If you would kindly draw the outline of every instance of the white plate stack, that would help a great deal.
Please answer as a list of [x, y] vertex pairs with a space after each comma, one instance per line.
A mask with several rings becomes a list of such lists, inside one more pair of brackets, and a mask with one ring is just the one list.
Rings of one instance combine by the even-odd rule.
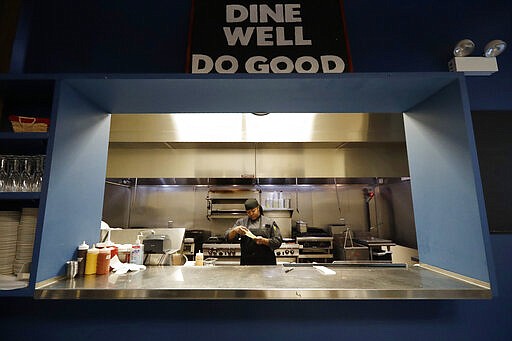
[[16, 252], [17, 231], [20, 219], [20, 211], [0, 211], [0, 274], [7, 275], [13, 275], [13, 268]]
[[22, 269], [25, 264], [29, 264], [32, 260], [32, 256], [33, 252], [38, 210], [37, 208], [23, 208], [22, 211], [18, 229], [15, 258], [13, 266], [13, 270], [14, 274], [18, 274]]

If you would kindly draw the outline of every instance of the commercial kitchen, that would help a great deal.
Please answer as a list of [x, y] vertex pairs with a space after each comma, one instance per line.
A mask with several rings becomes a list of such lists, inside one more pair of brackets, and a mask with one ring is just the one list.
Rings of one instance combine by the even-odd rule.
[[[367, 66], [366, 71], [337, 74], [200, 74], [162, 73], [163, 68], [138, 69], [134, 61], [131, 68], [139, 74], [107, 72], [127, 69], [118, 57], [102, 59], [111, 66], [88, 69], [98, 73], [66, 73], [77, 67], [51, 58], [37, 57], [31, 44], [24, 68], [36, 74], [8, 73], [0, 78], [4, 110], [1, 115], [39, 112], [51, 122], [48, 133], [0, 134], [9, 143], [1, 145], [0, 152], [11, 155], [32, 147], [32, 153], [46, 154], [44, 179], [41, 190], [32, 194], [1, 193], [2, 202], [16, 209], [21, 205], [39, 207], [31, 266], [25, 266], [27, 288], [3, 291], [9, 312], [7, 334], [14, 337], [14, 328], [22, 323], [21, 306], [36, 317], [34, 326], [48, 336], [52, 327], [42, 325], [43, 309], [49, 313], [46, 321], [69, 320], [63, 334], [78, 326], [78, 320], [64, 313], [72, 304], [85, 309], [77, 314], [83, 317], [95, 308], [137, 309], [138, 324], [120, 323], [137, 336], [142, 322], [146, 331], [161, 336], [171, 329], [183, 337], [186, 333], [178, 324], [185, 320], [217, 327], [232, 319], [236, 326], [224, 336], [246, 330], [261, 336], [249, 323], [253, 318], [246, 308], [256, 313], [265, 325], [295, 319], [293, 336], [308, 330], [326, 336], [338, 335], [345, 325], [363, 326], [367, 322], [389, 322], [389, 327], [374, 327], [388, 335], [412, 330], [411, 324], [425, 330], [444, 320], [451, 336], [464, 317], [486, 315], [487, 326], [503, 326], [508, 316], [496, 313], [506, 304], [507, 289], [502, 285], [503, 269], [493, 233], [481, 173], [491, 166], [479, 164], [483, 158], [473, 134], [476, 109], [496, 106], [476, 104], [490, 87], [478, 86], [481, 95], [475, 95], [475, 85], [507, 75], [506, 61], [497, 74], [477, 80], [439, 67], [407, 68], [418, 63], [418, 51], [413, 52], [415, 62], [394, 67], [401, 72], [385, 72]], [[266, 216], [276, 221], [284, 241], [275, 252], [277, 265], [240, 266], [241, 244], [223, 239], [236, 219], [248, 215], [243, 203], [250, 198], [258, 199]], [[115, 242], [119, 258], [126, 253], [123, 244], [135, 245], [138, 236], [145, 247], [144, 267], [93, 275], [69, 275], [71, 261], [79, 260], [80, 246]], [[315, 69], [315, 60], [304, 55], [267, 59], [271, 73], [293, 69], [303, 73], [307, 64]], [[305, 23], [303, 32], [296, 28], [295, 42], [318, 41]], [[237, 63], [227, 52], [224, 63], [215, 63], [213, 71], [224, 73]], [[114, 320], [102, 323], [91, 317], [92, 330], [84, 329], [87, 334], [115, 325]], [[346, 71], [361, 64], [361, 46], [357, 47]], [[51, 32], [33, 31], [31, 39], [52, 36]], [[305, 327], [306, 319], [320, 324], [323, 328]], [[288, 21], [299, 20], [299, 15], [290, 9]], [[2, 116], [2, 131], [10, 128], [6, 116]], [[251, 71], [262, 71], [266, 64], [255, 64]], [[442, 328], [428, 334], [441, 336]], [[368, 329], [358, 336], [376, 334]], [[190, 333], [204, 334], [204, 327]], [[284, 35], [274, 42], [286, 43]], [[268, 42], [260, 31], [259, 41]], [[39, 73], [47, 67], [52, 74]]]
[[[470, 144], [466, 143], [464, 123], [449, 128], [457, 148], [448, 148], [445, 140], [440, 147], [420, 141], [426, 136], [409, 116], [385, 114], [404, 110], [419, 98], [443, 88], [446, 96], [432, 95], [432, 117], [445, 118], [449, 111], [457, 122], [464, 122], [464, 107], [457, 105], [459, 74], [432, 74], [428, 83], [423, 75], [397, 75], [392, 77], [348, 75], [342, 79], [327, 76], [298, 78], [284, 89], [278, 84], [289, 80], [267, 76], [258, 84], [246, 77], [216, 79], [119, 79], [113, 78], [63, 79], [59, 107], [66, 112], [57, 119], [52, 162], [62, 159], [66, 167], [52, 167], [45, 212], [45, 224], [62, 219], [63, 213], [76, 222], [54, 236], [42, 235], [40, 259], [60, 253], [61, 261], [46, 262], [37, 272], [36, 298], [55, 298], [142, 297], [198, 298], [213, 293], [212, 297], [253, 298], [277, 291], [277, 298], [300, 299], [318, 297], [318, 286], [327, 285], [329, 297], [370, 298], [369, 291], [381, 298], [489, 298], [490, 294], [484, 253], [474, 253], [475, 248], [484, 249], [484, 242], [479, 234], [464, 232], [474, 246], [455, 245], [446, 238], [446, 231], [481, 229], [477, 187], [469, 186], [467, 179], [473, 178]], [[299, 253], [297, 259], [287, 259], [286, 263], [310, 263], [307, 268], [287, 273], [284, 264], [278, 264], [283, 275], [311, 271], [317, 278], [312, 287], [284, 279], [287, 283], [282, 290], [271, 285], [257, 285], [255, 290], [242, 281], [234, 281], [240, 286], [230, 287], [231, 282], [221, 281], [204, 288], [205, 281], [187, 281], [187, 276], [155, 282], [166, 294], [141, 287], [122, 281], [94, 281], [91, 291], [82, 279], [63, 280], [65, 265], [82, 240], [90, 244], [99, 241], [99, 217], [113, 227], [146, 228], [143, 239], [154, 229], [170, 227], [205, 231], [218, 238], [235, 222], [215, 215], [233, 212], [245, 215], [244, 209], [228, 199], [246, 199], [250, 195], [259, 200], [265, 209], [268, 201], [278, 199], [265, 214], [275, 214], [283, 234]], [[297, 117], [322, 103], [323, 111], [310, 120], [317, 131], [295, 146], [292, 135], [281, 145], [274, 136], [284, 136], [286, 131], [261, 129], [268, 133], [268, 143], [260, 135], [261, 145], [242, 139], [232, 141], [231, 128], [219, 135], [214, 123], [206, 123], [216, 140], [205, 131], [192, 139], [180, 125], [184, 117], [198, 118], [208, 108], [223, 107], [230, 116], [243, 107], [253, 108], [243, 118], [250, 123], [240, 136], [247, 136], [258, 120], [278, 119], [283, 103]], [[416, 255], [404, 256], [401, 270], [386, 269], [386, 274], [396, 272], [390, 294], [385, 280], [375, 281], [374, 267], [350, 270], [370, 274], [372, 286], [366, 290], [356, 287], [344, 288], [344, 281], [336, 281], [338, 288], [325, 280], [318, 263], [333, 262], [335, 251], [344, 252], [339, 243], [348, 226], [359, 247], [367, 245], [369, 263], [376, 263], [380, 253], [393, 265], [391, 248], [400, 233], [416, 236], [420, 269], [410, 262]], [[68, 137], [66, 125], [73, 124], [72, 112], [84, 110], [91, 113], [81, 118], [82, 134], [87, 120], [91, 120], [90, 133], [95, 135], [89, 152], [64, 142]], [[379, 82], [383, 86], [370, 96], [376, 101], [366, 101], [363, 112], [376, 112], [377, 121], [388, 127], [385, 134], [378, 128], [372, 131], [373, 115], [334, 115], [342, 107], [355, 108]], [[161, 114], [137, 116], [138, 111], [160, 113], [186, 104], [193, 114], [172, 116], [168, 126], [169, 116]], [[222, 251], [200, 236], [197, 249], [218, 260]], [[66, 179], [73, 183], [87, 204], [74, 210]], [[435, 163], [423, 164], [435, 157], [458, 159], [441, 176]], [[113, 114], [97, 112], [75, 93], [75, 89], [88, 98], [95, 98]], [[384, 197], [395, 192], [402, 206], [395, 215]], [[461, 201], [456, 198], [446, 206], [447, 192], [463, 192], [474, 200]], [[337, 134], [346, 134], [340, 141], [352, 143], [349, 136], [362, 143], [346, 150], [335, 142]], [[382, 106], [383, 99], [401, 88], [408, 88], [407, 94], [394, 97], [397, 102]], [[195, 93], [213, 98], [208, 104], [195, 101], [187, 85], [197, 89]], [[254, 115], [261, 99], [265, 97], [269, 115]], [[436, 281], [424, 280], [423, 272], [435, 272], [441, 277]], [[417, 205], [412, 194], [415, 184], [420, 192], [426, 191]], [[463, 226], [440, 216], [451, 216], [456, 210]], [[309, 93], [292, 102], [282, 100], [305, 91]], [[80, 163], [68, 164], [69, 152], [79, 157]], [[400, 280], [401, 274], [407, 277], [416, 272], [417, 281]], [[141, 276], [155, 277], [150, 264]], [[54, 243], [67, 243], [69, 248], [50, 249]], [[303, 237], [317, 239], [317, 245], [301, 242]], [[154, 102], [154, 93], [167, 93], [166, 97]], [[134, 236], [112, 242], [135, 243]], [[386, 244], [368, 247], [375, 237]], [[360, 83], [363, 91], [354, 92], [352, 82]], [[213, 271], [225, 271], [222, 259]], [[445, 286], [446, 277], [455, 280], [454, 286]], [[348, 133], [338, 128], [329, 131], [323, 127], [347, 127]], [[223, 115], [207, 114], [220, 123]], [[182, 274], [192, 271], [192, 279], [197, 269], [182, 269]], [[222, 82], [225, 93], [219, 92], [217, 82]], [[440, 257], [447, 251], [458, 257]], [[411, 212], [406, 206], [414, 206], [414, 225]], [[175, 270], [168, 265], [166, 278]], [[162, 134], [147, 127], [161, 127]], [[346, 271], [330, 270], [344, 277]], [[324, 100], [310, 102], [311, 95]], [[461, 160], [460, 148], [468, 148]], [[303, 231], [297, 221], [308, 225]], [[322, 254], [305, 254], [313, 249]], [[301, 118], [301, 132], [307, 127]], [[430, 192], [430, 188], [440, 188], [441, 192]], [[192, 131], [198, 131], [199, 123], [194, 124]], [[416, 160], [415, 153], [426, 154]], [[396, 235], [385, 230], [396, 229]], [[299, 234], [293, 234], [298, 224]], [[251, 98], [258, 91], [259, 98]], [[405, 136], [407, 156], [403, 144]]]

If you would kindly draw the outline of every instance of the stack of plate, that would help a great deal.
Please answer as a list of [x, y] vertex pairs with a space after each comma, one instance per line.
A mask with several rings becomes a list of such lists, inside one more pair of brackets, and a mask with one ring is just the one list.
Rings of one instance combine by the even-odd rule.
[[13, 274], [13, 267], [16, 251], [17, 231], [20, 219], [20, 211], [0, 211], [0, 274], [6, 275]]
[[[18, 229], [15, 258], [13, 268], [14, 274], [18, 274], [22, 270], [24, 265], [28, 265], [32, 260], [34, 242], [38, 212], [38, 208], [23, 208], [22, 211]], [[26, 269], [25, 272], [29, 272]]]

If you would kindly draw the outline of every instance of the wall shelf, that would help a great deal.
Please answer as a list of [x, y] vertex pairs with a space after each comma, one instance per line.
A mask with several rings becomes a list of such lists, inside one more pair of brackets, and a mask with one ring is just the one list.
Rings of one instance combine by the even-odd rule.
[[26, 132], [22, 133], [8, 132], [0, 132], [0, 139], [17, 140], [21, 139], [28, 140], [43, 140], [48, 139], [50, 133], [46, 132]]
[[40, 197], [41, 192], [0, 192], [0, 200], [38, 200]]

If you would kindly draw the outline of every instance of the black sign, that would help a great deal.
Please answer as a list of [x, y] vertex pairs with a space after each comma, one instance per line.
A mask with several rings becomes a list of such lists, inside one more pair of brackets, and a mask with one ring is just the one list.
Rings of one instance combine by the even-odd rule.
[[192, 73], [330, 73], [340, 73], [351, 70], [347, 39], [344, 27], [342, 8], [339, 0], [295, 0], [290, 1], [268, 0], [194, 0], [190, 45], [188, 63], [188, 71]]

